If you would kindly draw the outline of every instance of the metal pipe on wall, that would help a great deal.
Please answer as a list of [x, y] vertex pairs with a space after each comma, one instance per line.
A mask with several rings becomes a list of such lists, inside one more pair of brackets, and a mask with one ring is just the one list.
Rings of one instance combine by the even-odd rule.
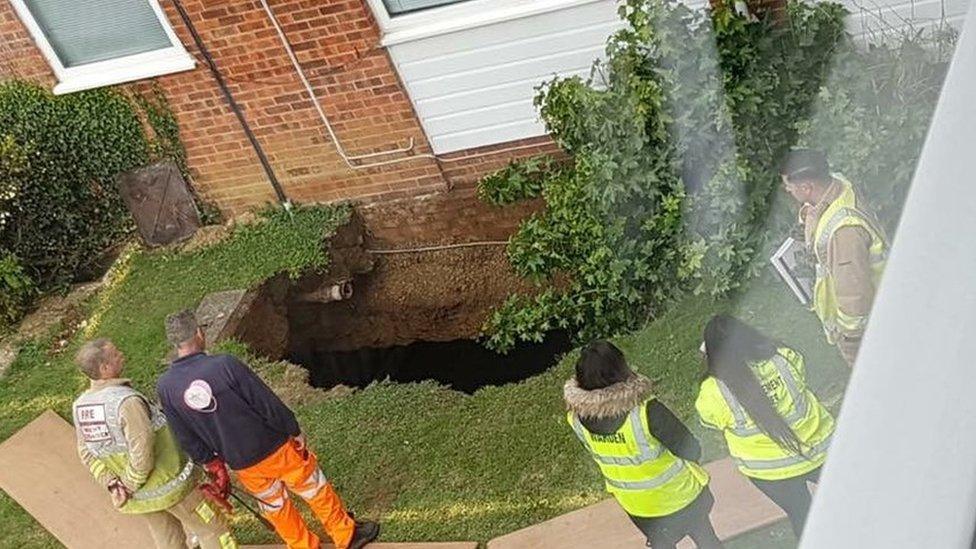
[[291, 203], [284, 191], [263, 149], [249, 125], [239, 105], [234, 98], [213, 58], [180, 0], [172, 0], [174, 5], [192, 37], [197, 48], [205, 60], [213, 76], [217, 82], [229, 106], [239, 122], [257, 156], [268, 179], [272, 186], [279, 201], [287, 210], [291, 210]]

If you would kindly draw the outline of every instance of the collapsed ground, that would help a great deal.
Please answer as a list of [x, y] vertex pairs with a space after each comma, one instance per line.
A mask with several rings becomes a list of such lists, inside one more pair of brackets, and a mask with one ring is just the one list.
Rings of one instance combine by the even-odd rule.
[[[571, 370], [572, 352], [555, 367], [517, 384], [484, 387], [470, 396], [435, 383], [378, 383], [357, 392], [314, 389], [306, 383], [303, 369], [252, 357], [251, 363], [295, 409], [328, 474], [354, 510], [384, 522], [384, 541], [486, 540], [605, 498], [599, 475], [565, 424], [560, 388]], [[321, 242], [347, 219], [347, 212], [318, 208], [299, 210], [294, 220], [278, 213], [262, 224], [244, 227], [213, 247], [187, 253], [135, 251], [120, 263], [113, 281], [85, 306], [86, 326], [62, 350], [55, 338], [28, 344], [0, 384], [0, 440], [5, 439], [48, 407], [70, 418], [70, 402], [86, 384], [69, 360], [84, 337], [111, 336], [128, 356], [128, 374], [139, 389], [151, 394], [167, 353], [161, 319], [171, 311], [197, 304], [204, 295], [219, 290], [256, 286], [279, 272], [290, 272], [296, 279], [327, 264]], [[702, 324], [715, 312], [734, 312], [800, 349], [807, 355], [812, 386], [821, 393], [839, 394], [845, 372], [833, 350], [825, 346], [815, 319], [777, 285], [763, 279], [738, 296], [727, 300], [689, 298], [636, 334], [618, 340], [634, 367], [655, 380], [658, 396], [692, 424], [692, 401], [702, 372], [697, 351]], [[8, 497], [0, 493], [0, 519], [5, 531], [0, 547], [56, 547], [58, 543]], [[235, 518], [235, 529], [244, 543], [271, 542], [274, 537], [242, 513]], [[707, 459], [718, 458], [721, 447], [712, 435], [705, 435]], [[421, 300], [436, 289], [416, 290], [411, 299]], [[227, 344], [224, 348], [240, 353], [250, 352], [241, 344]], [[421, 261], [412, 255], [401, 261]]]

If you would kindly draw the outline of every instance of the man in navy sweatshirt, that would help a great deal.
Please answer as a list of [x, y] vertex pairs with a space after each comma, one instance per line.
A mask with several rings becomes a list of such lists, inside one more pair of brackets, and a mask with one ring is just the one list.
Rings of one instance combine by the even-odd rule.
[[307, 501], [338, 549], [359, 549], [375, 539], [380, 531], [377, 523], [354, 521], [319, 467], [315, 454], [309, 450], [294, 414], [260, 378], [241, 361], [231, 355], [210, 355], [205, 352], [206, 341], [192, 311], [186, 310], [166, 317], [167, 340], [175, 347], [178, 356], [159, 380], [157, 390], [170, 426], [184, 450], [195, 462], [204, 466], [213, 479], [207, 489], [218, 498], [226, 500], [230, 489], [228, 467], [235, 472], [240, 483], [259, 501], [262, 512], [291, 549], [316, 549], [321, 546], [318, 537], [310, 531], [288, 496], [289, 492]]

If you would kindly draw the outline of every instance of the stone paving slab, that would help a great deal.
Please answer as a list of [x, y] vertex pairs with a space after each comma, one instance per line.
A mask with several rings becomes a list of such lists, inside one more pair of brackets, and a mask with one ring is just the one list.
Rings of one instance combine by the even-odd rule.
[[[611, 499], [555, 518], [492, 540], [487, 545], [488, 549], [523, 549], [545, 547], [557, 547], [561, 549], [618, 548], [635, 548], [644, 546], [645, 539], [633, 525], [623, 510]], [[736, 536], [777, 522], [785, 518], [785, 514], [739, 473], [728, 458], [706, 465], [711, 478], [710, 485], [716, 501], [710, 517], [721, 539], [727, 540]], [[694, 543], [686, 539], [677, 546], [682, 549], [694, 548]]]
[[48, 410], [0, 445], [0, 488], [9, 495], [65, 546], [74, 549], [102, 549], [108, 546], [123, 548], [152, 547], [153, 543], [143, 518], [119, 513], [112, 506], [108, 494], [95, 483], [77, 456], [73, 427], [52, 411]]

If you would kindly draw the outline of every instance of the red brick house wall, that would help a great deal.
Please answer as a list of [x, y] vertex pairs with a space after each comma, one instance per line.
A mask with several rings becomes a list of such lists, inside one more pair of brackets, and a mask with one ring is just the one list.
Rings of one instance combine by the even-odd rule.
[[[423, 194], [472, 185], [482, 175], [516, 158], [557, 149], [547, 137], [453, 153], [438, 160], [422, 157], [390, 165], [360, 170], [350, 169], [339, 156], [265, 12], [257, 0], [184, 0], [184, 5], [254, 130], [289, 198], [297, 202], [329, 202], [342, 199], [382, 200]], [[428, 141], [386, 50], [379, 46], [380, 29], [364, 0], [276, 0], [271, 4], [348, 155], [358, 155], [397, 148], [414, 139], [414, 154], [431, 154]], [[162, 0], [170, 21], [188, 51], [198, 60], [197, 69], [155, 79], [166, 94], [179, 122], [194, 183], [199, 194], [231, 214], [274, 200], [274, 192], [244, 134], [171, 2]], [[9, 3], [0, 0], [0, 78], [25, 78], [49, 87], [56, 83], [52, 72]], [[395, 155], [375, 160], [393, 160], [404, 155]], [[149, 83], [130, 84], [138, 89]]]

